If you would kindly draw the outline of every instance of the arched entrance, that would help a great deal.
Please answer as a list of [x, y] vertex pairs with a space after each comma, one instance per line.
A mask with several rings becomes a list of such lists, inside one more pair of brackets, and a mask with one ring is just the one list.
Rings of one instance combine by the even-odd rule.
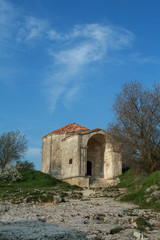
[[104, 159], [105, 141], [105, 136], [102, 134], [95, 134], [88, 140], [87, 149], [88, 147], [87, 154], [87, 166], [86, 173], [88, 176], [99, 177], [104, 177]]

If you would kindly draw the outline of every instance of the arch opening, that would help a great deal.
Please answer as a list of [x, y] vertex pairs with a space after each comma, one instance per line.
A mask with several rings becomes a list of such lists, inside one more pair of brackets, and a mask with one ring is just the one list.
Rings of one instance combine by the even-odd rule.
[[99, 177], [103, 178], [104, 176], [104, 160], [105, 142], [105, 136], [102, 134], [95, 134], [88, 140], [87, 147], [88, 148], [87, 155], [87, 168], [86, 175], [94, 177]]

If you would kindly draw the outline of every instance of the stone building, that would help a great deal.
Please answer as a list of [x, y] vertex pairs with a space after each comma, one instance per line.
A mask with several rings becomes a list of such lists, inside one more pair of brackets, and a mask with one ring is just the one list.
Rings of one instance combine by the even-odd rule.
[[42, 150], [42, 172], [47, 173], [59, 179], [61, 179], [71, 184], [74, 184], [85, 187], [100, 186], [98, 187], [108, 186], [108, 184], [114, 184], [115, 180], [114, 180], [117, 175], [121, 174], [122, 170], [122, 166], [121, 155], [119, 150], [117, 146], [115, 146], [109, 141], [107, 132], [99, 128], [93, 129], [91, 130], [76, 123], [72, 123], [65, 126], [57, 130], [55, 130], [49, 133], [42, 138], [43, 143]]

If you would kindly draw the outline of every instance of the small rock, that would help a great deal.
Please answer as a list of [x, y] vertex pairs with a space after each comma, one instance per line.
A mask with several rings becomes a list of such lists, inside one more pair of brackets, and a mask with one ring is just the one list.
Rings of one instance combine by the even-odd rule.
[[138, 240], [148, 239], [141, 233], [136, 231], [135, 230], [134, 235], [137, 239]]
[[123, 217], [123, 215], [122, 214], [118, 214], [118, 217]]
[[46, 222], [46, 219], [43, 219], [39, 218], [38, 220], [41, 222]]
[[154, 185], [149, 188], [147, 188], [145, 192], [148, 193], [154, 190], [157, 190], [158, 188], [158, 186], [156, 185]]
[[151, 197], [159, 198], [160, 196], [160, 191], [155, 190], [151, 195]]
[[62, 198], [60, 196], [56, 195], [57, 196], [53, 196], [53, 202], [54, 204], [58, 204], [58, 203], [62, 202]]

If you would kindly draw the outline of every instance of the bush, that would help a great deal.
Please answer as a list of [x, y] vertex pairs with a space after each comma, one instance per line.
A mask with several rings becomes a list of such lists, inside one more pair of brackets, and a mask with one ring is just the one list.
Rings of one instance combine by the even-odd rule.
[[4, 182], [15, 182], [21, 180], [22, 180], [22, 176], [20, 172], [19, 174], [18, 168], [17, 170], [16, 166], [10, 165], [9, 166], [4, 169], [5, 170], [0, 170], [0, 180]]

